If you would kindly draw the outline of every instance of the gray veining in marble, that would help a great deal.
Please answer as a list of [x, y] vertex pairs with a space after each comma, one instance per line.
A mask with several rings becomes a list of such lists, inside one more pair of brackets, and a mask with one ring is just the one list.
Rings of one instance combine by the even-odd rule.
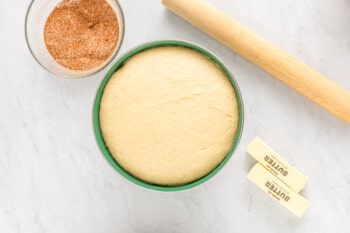
[[[182, 39], [197, 43], [213, 51], [224, 61], [239, 83], [243, 95], [246, 114], [244, 130], [241, 142], [235, 154], [224, 169], [210, 181], [194, 189], [176, 193], [162, 193], [144, 190], [125, 180], [110, 167], [101, 156], [93, 136], [91, 116], [92, 104], [97, 87], [110, 66], [92, 77], [76, 80], [59, 78], [43, 70], [30, 55], [24, 40], [24, 17], [30, 0], [1, 0], [0, 5], [0, 233], [114, 233], [118, 232], [129, 233], [177, 232], [188, 233], [224, 233], [228, 232], [251, 233], [260, 232], [297, 233], [349, 233], [350, 227], [350, 127], [302, 97], [189, 24], [164, 9], [159, 0], [138, 1], [120, 0], [126, 19], [126, 36], [120, 54], [134, 46], [151, 40], [168, 39]], [[265, 0], [257, 1], [235, 0], [209, 0], [214, 4], [246, 25], [346, 88], [350, 91], [350, 0]], [[254, 136], [259, 136], [310, 178], [303, 194], [312, 204], [304, 218], [298, 219], [246, 180], [246, 174], [254, 162], [245, 152], [245, 148]]]

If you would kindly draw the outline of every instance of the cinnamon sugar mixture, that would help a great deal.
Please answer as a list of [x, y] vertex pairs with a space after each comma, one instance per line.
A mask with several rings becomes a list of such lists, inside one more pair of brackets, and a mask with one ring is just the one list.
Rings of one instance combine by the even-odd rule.
[[44, 30], [44, 38], [47, 49], [55, 60], [64, 67], [75, 70], [86, 70], [94, 68], [100, 65], [110, 57], [115, 50], [119, 38], [119, 28], [116, 14], [106, 0], [62, 0], [54, 9], [50, 14], [46, 22]]

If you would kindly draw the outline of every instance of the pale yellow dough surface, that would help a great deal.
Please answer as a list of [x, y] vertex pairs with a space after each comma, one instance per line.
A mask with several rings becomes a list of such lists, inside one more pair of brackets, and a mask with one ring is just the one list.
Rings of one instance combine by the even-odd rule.
[[220, 164], [229, 151], [233, 143], [238, 124], [238, 106], [234, 90], [226, 76], [217, 65], [205, 56], [191, 49], [170, 46], [150, 49], [140, 53], [129, 59], [123, 67], [116, 72], [106, 85], [101, 101], [100, 112], [100, 124], [104, 140], [109, 150], [119, 165], [135, 177], [150, 183], [169, 186], [185, 184], [196, 180], [204, 176]]

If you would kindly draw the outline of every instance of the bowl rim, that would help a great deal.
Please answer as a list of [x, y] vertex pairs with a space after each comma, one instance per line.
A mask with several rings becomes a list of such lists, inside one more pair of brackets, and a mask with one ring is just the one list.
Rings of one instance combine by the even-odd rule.
[[[226, 67], [223, 62], [210, 52], [202, 47], [194, 43], [181, 40], [158, 40], [139, 45], [125, 52], [109, 70], [101, 82], [97, 90], [93, 106], [93, 128], [96, 142], [103, 156], [112, 167], [116, 171], [123, 177], [132, 183], [144, 188], [156, 191], [170, 192], [186, 190], [192, 188], [201, 184], [208, 180], [218, 173], [231, 157], [238, 146], [243, 131], [244, 119], [244, 110], [243, 101], [239, 87], [234, 77]], [[102, 134], [99, 122], [99, 114], [101, 99], [105, 88], [112, 75], [128, 61], [132, 56], [149, 49], [160, 47], [166, 47], [168, 46], [183, 47], [192, 49], [208, 57], [220, 67], [229, 80], [234, 90], [238, 105], [239, 117], [238, 125], [234, 140], [228, 153], [218, 166], [206, 175], [190, 183], [176, 186], [166, 186], [149, 183], [135, 177], [122, 168], [113, 157], [105, 144]]]
[[[31, 0], [31, 1], [27, 9], [25, 17], [24, 26], [25, 40], [30, 53], [34, 59], [42, 68], [50, 73], [60, 77], [71, 79], [76, 79], [89, 77], [101, 71], [102, 70], [112, 62], [118, 53], [123, 44], [125, 32], [125, 19], [123, 10], [118, 0], [114, 0], [120, 13], [120, 17], [116, 16], [119, 22], [119, 19], [122, 26], [122, 30], [121, 31], [119, 27], [118, 39], [120, 42], [119, 41], [119, 46], [115, 49], [114, 53], [110, 56], [109, 61], [102, 65], [94, 71], [91, 73], [89, 73], [81, 75], [65, 75], [58, 72], [56, 72], [48, 68], [40, 62], [38, 58], [36, 56], [30, 44], [29, 40], [27, 27], [28, 23], [28, 19], [29, 15], [34, 3], [37, 0]], [[111, 8], [115, 11], [113, 7]]]

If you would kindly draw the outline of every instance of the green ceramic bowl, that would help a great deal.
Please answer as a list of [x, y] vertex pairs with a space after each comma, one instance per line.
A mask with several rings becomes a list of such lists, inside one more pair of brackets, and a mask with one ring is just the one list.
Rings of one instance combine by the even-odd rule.
[[[93, 113], [93, 125], [96, 139], [103, 155], [114, 169], [122, 175], [126, 179], [142, 187], [153, 190], [160, 191], [166, 191], [170, 192], [183, 190], [191, 188], [203, 183], [212, 177], [225, 165], [238, 145], [242, 131], [243, 125], [243, 105], [241, 95], [237, 84], [235, 80], [228, 70], [219, 59], [206, 50], [197, 45], [182, 41], [166, 40], [162, 41], [156, 41], [141, 45], [129, 51], [118, 60], [108, 72], [102, 81], [97, 92], [94, 104]], [[163, 46], [172, 46], [190, 48], [207, 56], [221, 68], [229, 79], [235, 91], [238, 103], [239, 111], [239, 125], [231, 148], [229, 152], [222, 162], [213, 170], [202, 178], [190, 183], [178, 186], [161, 186], [145, 182], [135, 177], [123, 169], [111, 155], [104, 141], [99, 122], [99, 118], [100, 104], [104, 89], [108, 81], [117, 70], [122, 67], [125, 62], [134, 55], [146, 50]]]

